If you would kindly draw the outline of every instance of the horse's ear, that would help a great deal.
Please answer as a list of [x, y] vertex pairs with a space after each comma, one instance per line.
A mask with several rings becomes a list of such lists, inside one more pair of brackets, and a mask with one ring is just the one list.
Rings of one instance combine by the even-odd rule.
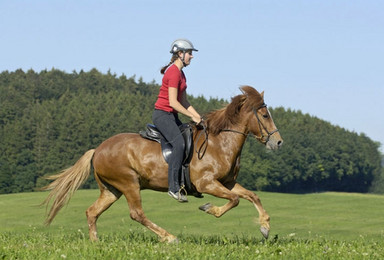
[[262, 98], [263, 100], [264, 98], [264, 92], [263, 90], [260, 94]]
[[252, 87], [250, 86], [243, 86], [241, 87], [240, 88], [240, 89], [244, 95], [249, 96], [260, 95], [258, 91]]
[[246, 95], [248, 94], [244, 91], [243, 87], [239, 87], [240, 91], [245, 95]]

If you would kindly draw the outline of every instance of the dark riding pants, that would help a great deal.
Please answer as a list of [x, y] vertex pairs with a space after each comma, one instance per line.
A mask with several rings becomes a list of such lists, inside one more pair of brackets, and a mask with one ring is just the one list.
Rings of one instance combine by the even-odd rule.
[[168, 180], [169, 190], [175, 193], [180, 190], [180, 183], [182, 163], [183, 157], [184, 155], [185, 143], [180, 130], [179, 127], [182, 123], [179, 119], [177, 114], [155, 109], [153, 113], [152, 120], [155, 125], [162, 134], [168, 143], [172, 144], [172, 153], [169, 159]]

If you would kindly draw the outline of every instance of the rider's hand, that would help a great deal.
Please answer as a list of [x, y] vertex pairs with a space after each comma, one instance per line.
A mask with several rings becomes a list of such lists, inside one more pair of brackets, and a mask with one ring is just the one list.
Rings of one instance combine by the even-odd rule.
[[202, 118], [201, 117], [197, 117], [193, 116], [192, 119], [197, 125], [202, 121]]

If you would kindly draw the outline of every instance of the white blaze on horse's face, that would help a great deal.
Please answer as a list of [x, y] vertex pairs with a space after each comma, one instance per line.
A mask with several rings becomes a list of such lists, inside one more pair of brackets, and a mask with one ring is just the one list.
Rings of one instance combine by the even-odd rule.
[[[270, 112], [264, 103], [260, 108], [256, 109], [253, 111], [257, 120], [256, 121], [256, 125], [257, 126], [253, 125], [255, 137], [261, 142], [266, 145], [266, 148], [273, 150], [280, 148], [283, 142], [283, 141], [276, 126], [275, 125]], [[255, 134], [256, 131], [259, 134]]]
[[277, 129], [276, 125], [275, 125], [271, 114], [269, 110], [270, 109], [267, 109], [270, 119], [273, 124], [275, 130], [269, 133], [271, 134], [267, 143], [266, 144], [266, 148], [269, 149], [273, 150], [278, 149], [282, 146], [283, 141], [280, 135], [279, 131], [276, 131]]

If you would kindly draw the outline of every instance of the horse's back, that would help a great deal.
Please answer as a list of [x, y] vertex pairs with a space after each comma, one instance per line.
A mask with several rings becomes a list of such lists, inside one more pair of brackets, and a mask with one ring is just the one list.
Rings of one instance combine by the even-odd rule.
[[134, 176], [142, 180], [148, 180], [155, 175], [162, 175], [167, 172], [166, 167], [167, 165], [162, 157], [160, 144], [159, 143], [142, 138], [139, 134], [133, 133], [121, 133], [107, 139], [96, 148], [93, 160], [93, 165], [97, 174], [105, 179], [115, 178], [122, 175], [127, 176]]
[[103, 160], [114, 161], [115, 164], [117, 160], [122, 160], [125, 162], [136, 153], [140, 152], [140, 151], [144, 152], [149, 149], [154, 149], [155, 143], [150, 141], [143, 138], [138, 134], [134, 133], [121, 133], [111, 137], [107, 139], [98, 146], [95, 151], [94, 160], [94, 164], [97, 164], [98, 161], [105, 161]]

